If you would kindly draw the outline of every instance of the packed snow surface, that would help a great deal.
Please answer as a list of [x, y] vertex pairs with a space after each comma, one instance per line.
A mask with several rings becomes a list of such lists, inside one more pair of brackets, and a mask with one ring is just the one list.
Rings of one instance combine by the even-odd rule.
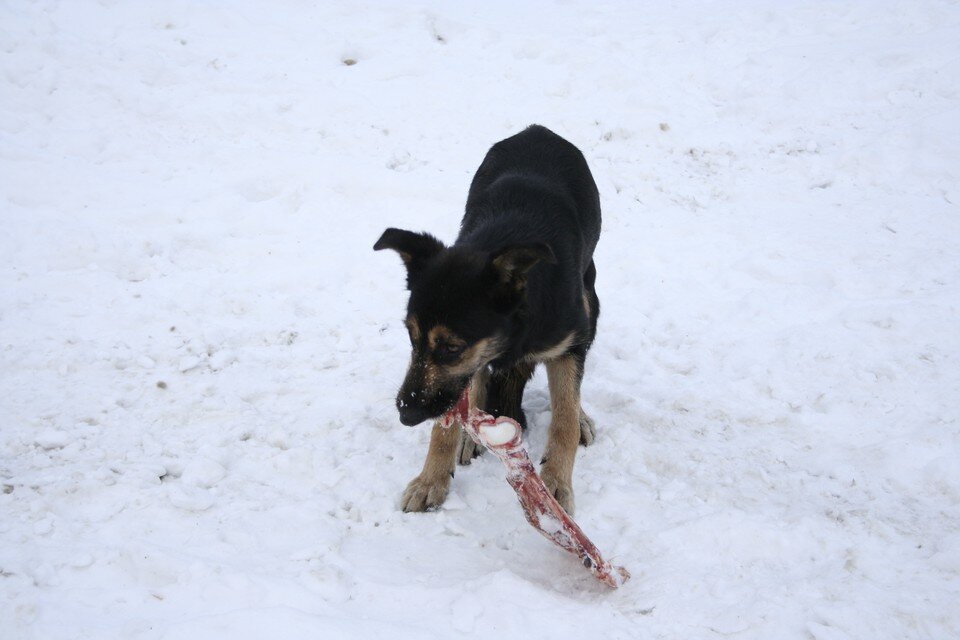
[[[11, 1], [0, 12], [0, 639], [596, 638], [945, 639], [960, 637], [960, 6], [952, 2], [399, 2], [395, 3]], [[424, 457], [430, 427], [401, 427], [392, 399], [408, 361], [403, 268], [395, 255], [370, 250], [385, 226], [428, 230], [452, 242], [472, 173], [491, 144], [537, 121], [581, 147], [600, 187], [605, 227], [596, 255], [602, 316], [583, 385], [584, 406], [597, 423], [597, 442], [580, 451], [574, 475], [579, 524], [610, 560], [628, 567], [634, 579], [611, 591], [529, 527], [493, 455], [459, 469], [445, 507], [434, 513], [403, 514], [398, 499]], [[535, 459], [543, 450], [550, 405], [542, 371], [527, 392], [528, 438]]]

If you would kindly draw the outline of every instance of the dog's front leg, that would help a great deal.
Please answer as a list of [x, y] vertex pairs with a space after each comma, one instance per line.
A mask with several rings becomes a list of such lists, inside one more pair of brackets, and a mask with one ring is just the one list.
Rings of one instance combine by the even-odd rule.
[[572, 473], [578, 445], [581, 439], [580, 406], [580, 383], [582, 375], [582, 357], [569, 353], [546, 363], [550, 393], [552, 415], [548, 435], [548, 442], [541, 470], [541, 477], [547, 487], [568, 514], [573, 515], [575, 507], [572, 483]]
[[455, 466], [455, 458], [460, 442], [460, 428], [452, 425], [443, 428], [440, 420], [433, 425], [428, 452], [421, 473], [408, 484], [402, 496], [401, 507], [404, 512], [420, 512], [439, 507], [447, 497]]
[[[401, 507], [404, 512], [421, 512], [436, 508], [443, 504], [447, 496], [454, 472], [456, 459], [462, 453], [461, 428], [452, 425], [444, 428], [438, 420], [433, 426], [427, 456], [420, 474], [407, 485], [401, 500]], [[488, 379], [488, 374], [485, 367], [472, 378], [470, 392], [470, 408], [480, 407], [483, 403]]]

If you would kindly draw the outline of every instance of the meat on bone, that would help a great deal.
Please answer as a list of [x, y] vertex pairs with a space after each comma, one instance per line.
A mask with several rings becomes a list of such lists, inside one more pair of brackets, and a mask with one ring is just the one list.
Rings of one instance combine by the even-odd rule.
[[504, 416], [496, 418], [478, 409], [470, 409], [468, 397], [469, 388], [463, 392], [456, 406], [443, 417], [443, 425], [448, 428], [458, 423], [474, 441], [488, 449], [502, 461], [507, 469], [507, 480], [516, 492], [528, 522], [544, 536], [562, 548], [576, 555], [584, 566], [592, 572], [595, 577], [611, 587], [617, 588], [628, 580], [631, 574], [624, 568], [615, 566], [603, 559], [599, 551], [551, 494], [534, 468], [522, 439], [522, 429], [516, 421]]

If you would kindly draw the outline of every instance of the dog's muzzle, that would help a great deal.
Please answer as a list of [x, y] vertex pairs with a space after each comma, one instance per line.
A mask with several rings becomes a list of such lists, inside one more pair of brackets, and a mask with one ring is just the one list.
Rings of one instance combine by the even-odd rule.
[[414, 426], [423, 422], [431, 418], [431, 411], [421, 404], [410, 398], [399, 397], [397, 400], [397, 406], [401, 423], [407, 426]]

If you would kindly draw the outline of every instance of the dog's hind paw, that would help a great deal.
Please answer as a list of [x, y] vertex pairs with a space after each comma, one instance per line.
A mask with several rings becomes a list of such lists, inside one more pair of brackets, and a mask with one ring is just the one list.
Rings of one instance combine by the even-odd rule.
[[473, 459], [483, 454], [485, 449], [473, 441], [466, 433], [462, 431], [457, 456], [457, 463], [460, 465], [469, 465]]
[[596, 435], [596, 429], [594, 421], [581, 409], [579, 414], [580, 436], [580, 444], [584, 446], [589, 446], [594, 442]]
[[407, 485], [401, 500], [401, 507], [403, 512], [422, 512], [435, 509], [442, 505], [448, 494], [452, 477], [446, 474], [438, 478], [424, 478], [419, 475]]

